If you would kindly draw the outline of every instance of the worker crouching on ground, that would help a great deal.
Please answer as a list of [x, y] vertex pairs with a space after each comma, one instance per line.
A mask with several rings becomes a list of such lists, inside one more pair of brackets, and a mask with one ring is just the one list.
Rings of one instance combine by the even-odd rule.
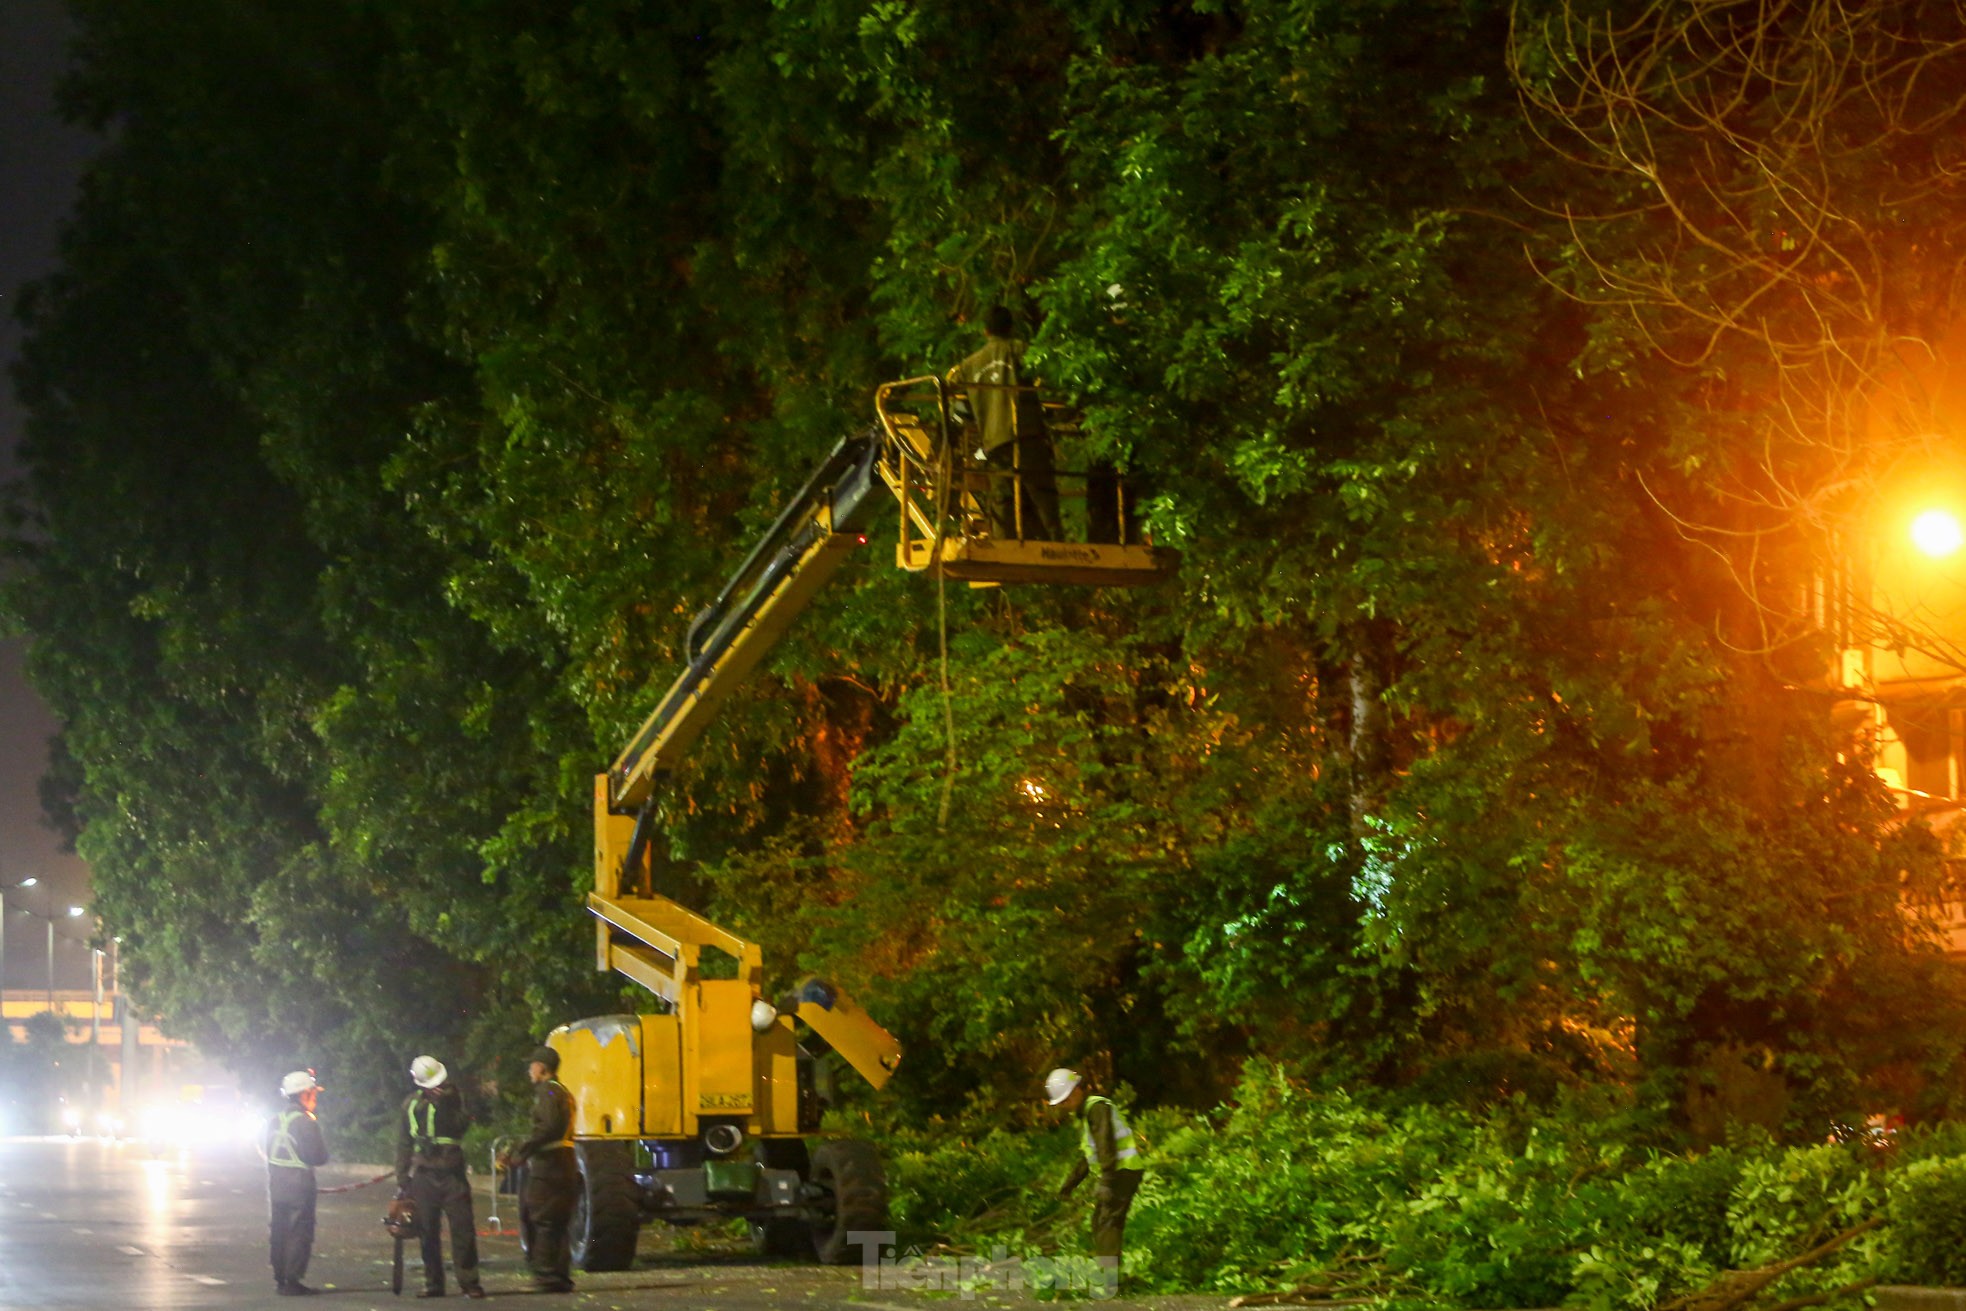
[[522, 1199], [526, 1249], [536, 1285], [544, 1292], [569, 1292], [573, 1290], [568, 1228], [580, 1185], [573, 1144], [574, 1102], [570, 1092], [556, 1080], [560, 1055], [549, 1047], [541, 1046], [530, 1055], [528, 1069], [535, 1090], [530, 1135], [500, 1159], [501, 1169], [523, 1164], [527, 1170]]
[[328, 1162], [328, 1151], [315, 1113], [320, 1087], [311, 1069], [287, 1073], [279, 1087], [288, 1104], [269, 1121], [261, 1148], [268, 1170], [270, 1257], [277, 1293], [284, 1296], [313, 1294], [317, 1291], [302, 1282], [310, 1260], [315, 1231], [317, 1190], [315, 1168]]
[[471, 1299], [487, 1296], [479, 1281], [475, 1223], [462, 1139], [470, 1122], [457, 1089], [449, 1083], [447, 1068], [433, 1056], [421, 1055], [410, 1064], [410, 1074], [419, 1091], [406, 1101], [399, 1131], [396, 1161], [397, 1197], [411, 1200], [418, 1223], [425, 1283], [420, 1298], [445, 1296], [442, 1231], [448, 1221], [458, 1286]]
[[1120, 1274], [1124, 1227], [1129, 1210], [1139, 1186], [1144, 1164], [1138, 1140], [1110, 1098], [1089, 1092], [1080, 1075], [1069, 1068], [1053, 1069], [1044, 1081], [1047, 1102], [1064, 1114], [1080, 1115], [1082, 1159], [1076, 1163], [1059, 1191], [1061, 1199], [1069, 1196], [1089, 1174], [1096, 1174], [1092, 1229], [1093, 1253], [1110, 1272], [1116, 1289]]

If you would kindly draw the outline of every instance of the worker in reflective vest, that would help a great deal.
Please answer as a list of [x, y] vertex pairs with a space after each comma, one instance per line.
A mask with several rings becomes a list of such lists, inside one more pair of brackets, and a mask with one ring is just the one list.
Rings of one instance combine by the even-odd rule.
[[418, 1089], [406, 1102], [399, 1128], [396, 1162], [398, 1196], [412, 1201], [418, 1226], [424, 1270], [423, 1298], [445, 1296], [442, 1236], [444, 1223], [448, 1222], [458, 1286], [471, 1299], [487, 1296], [479, 1280], [475, 1223], [462, 1140], [470, 1122], [457, 1089], [449, 1082], [447, 1067], [433, 1056], [421, 1055], [410, 1064], [410, 1074]]
[[312, 1294], [317, 1291], [303, 1283], [314, 1237], [316, 1210], [315, 1167], [327, 1163], [328, 1153], [315, 1112], [320, 1087], [311, 1069], [286, 1074], [279, 1086], [288, 1103], [269, 1120], [261, 1147], [268, 1171], [270, 1259], [279, 1296]]
[[568, 1228], [581, 1185], [575, 1154], [573, 1132], [575, 1105], [571, 1094], [556, 1078], [560, 1057], [552, 1047], [540, 1046], [528, 1057], [528, 1072], [535, 1088], [530, 1135], [501, 1158], [501, 1168], [524, 1164], [527, 1172], [522, 1194], [522, 1222], [526, 1249], [536, 1286], [543, 1292], [569, 1292], [573, 1290]]
[[1069, 1196], [1089, 1174], [1096, 1174], [1092, 1232], [1094, 1257], [1111, 1260], [1110, 1275], [1117, 1282], [1126, 1218], [1140, 1183], [1144, 1163], [1139, 1141], [1111, 1098], [1090, 1093], [1078, 1072], [1062, 1068], [1051, 1071], [1044, 1084], [1048, 1103], [1064, 1114], [1080, 1115], [1082, 1159], [1075, 1164], [1060, 1190], [1060, 1198]]

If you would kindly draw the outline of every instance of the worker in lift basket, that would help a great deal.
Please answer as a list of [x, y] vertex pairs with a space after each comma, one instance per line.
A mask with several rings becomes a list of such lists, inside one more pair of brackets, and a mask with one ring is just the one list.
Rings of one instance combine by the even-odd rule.
[[314, 1239], [316, 1212], [316, 1167], [328, 1162], [328, 1151], [315, 1113], [320, 1087], [312, 1070], [298, 1070], [285, 1075], [279, 1088], [288, 1103], [269, 1120], [260, 1149], [268, 1168], [270, 1259], [279, 1296], [308, 1295], [318, 1291], [303, 1283]]
[[947, 380], [961, 392], [956, 409], [957, 417], [966, 421], [965, 438], [989, 469], [984, 499], [992, 534], [1000, 539], [1062, 540], [1053, 446], [1040, 401], [1034, 393], [1020, 390], [1024, 343], [1014, 338], [1013, 316], [1006, 306], [994, 306], [985, 317], [985, 344], [950, 371]]
[[414, 1058], [408, 1070], [418, 1090], [407, 1099], [399, 1126], [396, 1166], [399, 1199], [409, 1199], [417, 1218], [425, 1283], [420, 1298], [445, 1296], [442, 1227], [448, 1221], [458, 1284], [468, 1298], [484, 1298], [486, 1294], [479, 1279], [475, 1224], [462, 1138], [471, 1122], [456, 1088], [449, 1080], [447, 1067], [433, 1056], [423, 1055]]
[[543, 1292], [573, 1292], [568, 1227], [581, 1185], [573, 1145], [574, 1101], [569, 1091], [556, 1079], [561, 1057], [549, 1046], [540, 1046], [528, 1057], [528, 1071], [535, 1088], [530, 1135], [499, 1160], [501, 1169], [524, 1163], [527, 1168], [524, 1195], [527, 1251], [536, 1286]]
[[1108, 1097], [1090, 1092], [1078, 1071], [1060, 1067], [1049, 1072], [1044, 1084], [1047, 1103], [1064, 1115], [1077, 1114], [1080, 1120], [1082, 1159], [1075, 1163], [1060, 1190], [1061, 1199], [1069, 1196], [1089, 1174], [1097, 1173], [1092, 1222], [1093, 1251], [1095, 1258], [1110, 1259], [1113, 1278], [1118, 1280], [1125, 1222], [1142, 1177], [1141, 1141], [1123, 1118], [1116, 1103]]

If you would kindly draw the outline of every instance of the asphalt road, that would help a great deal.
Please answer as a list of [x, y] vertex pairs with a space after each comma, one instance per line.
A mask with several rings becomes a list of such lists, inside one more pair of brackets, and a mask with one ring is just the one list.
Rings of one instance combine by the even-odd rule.
[[[263, 1167], [249, 1149], [232, 1144], [162, 1152], [136, 1143], [26, 1138], [0, 1140], [0, 1311], [217, 1309], [310, 1306], [326, 1311], [406, 1307], [422, 1281], [414, 1244], [406, 1254], [405, 1296], [389, 1294], [391, 1242], [379, 1226], [392, 1186], [385, 1182], [320, 1197], [317, 1243], [306, 1281], [324, 1292], [311, 1300], [275, 1297], [267, 1261]], [[502, 1230], [492, 1230], [486, 1192], [477, 1198], [482, 1274], [491, 1298], [524, 1297], [529, 1308], [592, 1311], [647, 1307], [659, 1311], [769, 1311], [790, 1306], [812, 1311], [931, 1311], [931, 1305], [1037, 1306], [1030, 1293], [975, 1292], [975, 1269], [862, 1270], [759, 1261], [728, 1236], [648, 1226], [635, 1270], [579, 1277], [574, 1295], [533, 1293], [515, 1235], [516, 1209], [507, 1198]], [[1223, 1306], [1219, 1297], [1101, 1301], [1100, 1307], [1192, 1311]], [[379, 1167], [329, 1166], [319, 1177], [323, 1188], [362, 1182]], [[958, 1276], [973, 1289], [966, 1299], [957, 1287]]]

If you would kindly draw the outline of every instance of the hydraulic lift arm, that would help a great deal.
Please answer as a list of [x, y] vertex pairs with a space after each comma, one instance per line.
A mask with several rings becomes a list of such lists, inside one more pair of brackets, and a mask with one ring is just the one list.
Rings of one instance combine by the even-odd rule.
[[688, 664], [608, 771], [610, 808], [621, 812], [644, 807], [657, 774], [677, 762], [716, 714], [725, 698], [778, 642], [849, 553], [867, 539], [852, 529], [874, 491], [883, 489], [877, 469], [884, 444], [878, 429], [842, 440], [814, 472], [709, 606], [694, 619], [687, 640]]
[[[595, 883], [587, 902], [596, 919], [597, 967], [620, 972], [654, 991], [688, 1017], [698, 990], [700, 953], [706, 946], [735, 959], [753, 997], [763, 999], [761, 949], [656, 892], [651, 852], [659, 778], [679, 762], [731, 693], [782, 638], [849, 553], [867, 540], [857, 527], [877, 493], [891, 495], [901, 511], [897, 565], [981, 585], [1017, 582], [1126, 586], [1156, 581], [1174, 568], [1174, 553], [1138, 541], [1062, 542], [968, 531], [984, 518], [984, 500], [1004, 494], [1002, 475], [961, 466], [951, 417], [960, 388], [928, 376], [885, 385], [875, 394], [879, 424], [838, 442], [689, 629], [684, 669], [606, 773], [595, 779]], [[822, 980], [806, 980], [793, 991], [795, 1012], [878, 1088], [901, 1057], [898, 1043], [849, 999]], [[1013, 473], [1015, 495], [1021, 496], [1024, 474]]]
[[[689, 629], [685, 668], [606, 774], [595, 779], [595, 887], [588, 904], [597, 919], [597, 966], [626, 974], [680, 1010], [689, 1008], [704, 946], [734, 958], [755, 996], [763, 991], [762, 955], [759, 948], [654, 891], [650, 855], [657, 781], [688, 750], [732, 691], [779, 641], [849, 553], [866, 540], [854, 527], [873, 493], [885, 490], [877, 468], [884, 447], [880, 432], [875, 429], [841, 441], [783, 510], [772, 526]], [[899, 1043], [829, 985], [801, 986], [795, 1012], [877, 1088], [885, 1083], [900, 1059]], [[838, 1000], [819, 1006], [806, 993]]]

